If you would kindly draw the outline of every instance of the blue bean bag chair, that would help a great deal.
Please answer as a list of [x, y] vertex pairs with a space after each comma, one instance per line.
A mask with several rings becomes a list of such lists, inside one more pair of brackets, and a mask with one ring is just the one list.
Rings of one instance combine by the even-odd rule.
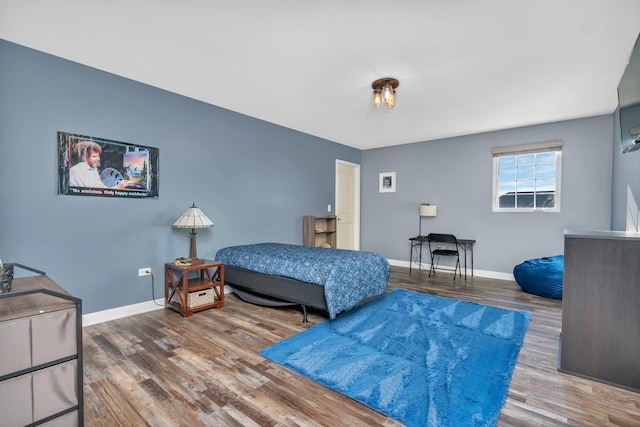
[[557, 299], [562, 299], [563, 280], [564, 258], [563, 254], [554, 256], [528, 260], [515, 266], [513, 272], [516, 281], [521, 288], [526, 292], [540, 296]]

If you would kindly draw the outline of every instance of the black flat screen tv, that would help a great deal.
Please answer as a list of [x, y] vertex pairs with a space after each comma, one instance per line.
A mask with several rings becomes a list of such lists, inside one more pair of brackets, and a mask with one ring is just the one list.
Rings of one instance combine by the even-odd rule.
[[639, 36], [633, 49], [627, 65], [618, 87], [619, 114], [622, 148], [623, 153], [631, 152], [640, 149], [640, 36]]

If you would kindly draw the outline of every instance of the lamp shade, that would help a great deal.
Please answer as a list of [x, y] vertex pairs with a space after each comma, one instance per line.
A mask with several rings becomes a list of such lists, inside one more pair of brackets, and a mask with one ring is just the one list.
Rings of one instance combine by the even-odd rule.
[[206, 228], [214, 226], [214, 224], [194, 203], [192, 207], [188, 208], [173, 224], [173, 228], [189, 228], [193, 229], [198, 228]]
[[419, 210], [419, 216], [435, 217], [437, 214], [437, 206], [428, 204], [421, 204]]

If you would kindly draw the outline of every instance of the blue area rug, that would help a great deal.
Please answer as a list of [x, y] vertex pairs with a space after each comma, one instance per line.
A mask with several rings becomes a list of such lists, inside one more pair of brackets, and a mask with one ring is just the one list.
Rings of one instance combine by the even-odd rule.
[[530, 318], [530, 314], [397, 289], [332, 320], [327, 320], [305, 331], [262, 350], [262, 355], [410, 426], [494, 426], [506, 399], [511, 378]]

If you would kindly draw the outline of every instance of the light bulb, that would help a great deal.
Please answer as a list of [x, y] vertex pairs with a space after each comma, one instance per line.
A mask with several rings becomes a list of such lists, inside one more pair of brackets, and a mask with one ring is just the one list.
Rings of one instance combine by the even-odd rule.
[[391, 98], [393, 97], [393, 93], [394, 91], [390, 84], [386, 83], [383, 88], [382, 91], [382, 98], [385, 103], [388, 103]]
[[380, 90], [376, 89], [375, 88], [373, 95], [373, 104], [374, 104], [376, 108], [379, 108], [381, 106], [382, 102], [382, 96]]
[[393, 90], [391, 95], [386, 102], [387, 107], [390, 109], [394, 107], [396, 98], [396, 92], [397, 91]]

